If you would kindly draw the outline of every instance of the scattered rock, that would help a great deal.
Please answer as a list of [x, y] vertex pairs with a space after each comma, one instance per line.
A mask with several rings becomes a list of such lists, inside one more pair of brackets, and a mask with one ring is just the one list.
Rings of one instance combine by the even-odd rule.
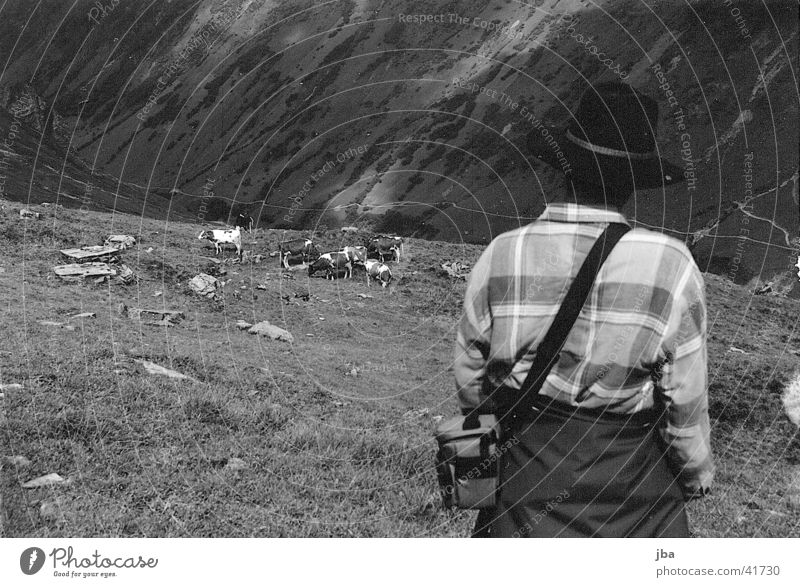
[[0, 391], [21, 391], [23, 388], [22, 384], [16, 383], [11, 383], [9, 384], [0, 384]]
[[82, 313], [76, 314], [70, 317], [70, 319], [82, 318], [96, 318], [96, 313], [92, 312], [86, 312]]
[[236, 325], [237, 328], [241, 330], [246, 330], [251, 329], [253, 325], [243, 320], [237, 320]]
[[163, 293], [162, 291], [156, 291], [153, 295], [153, 297], [158, 297], [164, 294]]
[[125, 314], [132, 320], [139, 320], [146, 324], [155, 325], [166, 325], [163, 323], [169, 323], [168, 326], [174, 326], [183, 319], [184, 315], [183, 311], [159, 310], [153, 310], [137, 308], [125, 308]]
[[373, 296], [369, 294], [366, 294], [361, 293], [357, 294], [358, 297], [364, 299], [373, 299]]
[[2, 462], [2, 466], [21, 468], [25, 468], [31, 465], [30, 460], [25, 457], [21, 455], [15, 455], [13, 456], [9, 456], [3, 457]]
[[773, 283], [771, 281], [761, 286], [756, 288], [753, 295], [765, 295], [773, 292]]
[[470, 272], [470, 265], [467, 263], [459, 261], [454, 261], [441, 264], [441, 268], [445, 271], [445, 274], [458, 279], [467, 279]]
[[224, 470], [233, 471], [239, 471], [248, 468], [248, 464], [242, 459], [235, 457], [231, 457], [224, 466]]
[[197, 380], [174, 370], [166, 368], [146, 360], [138, 359], [133, 359], [137, 362], [143, 365], [146, 371], [150, 374], [160, 375], [175, 379], [184, 380], [188, 380], [193, 382], [197, 382]]
[[429, 408], [421, 408], [414, 410], [409, 410], [402, 415], [403, 419], [415, 419], [420, 418], [426, 416], [429, 412]]
[[104, 241], [104, 246], [108, 246], [116, 248], [118, 250], [124, 250], [132, 247], [136, 245], [136, 240], [133, 236], [127, 235], [111, 235]]
[[348, 376], [357, 377], [359, 374], [359, 369], [355, 367], [354, 367], [349, 371], [347, 373]]
[[346, 226], [341, 228], [341, 232], [346, 233], [356, 233], [360, 230], [357, 227], [353, 226]]
[[793, 379], [786, 388], [782, 395], [782, 400], [786, 414], [790, 421], [796, 426], [800, 427], [800, 371], [794, 374]]
[[35, 212], [25, 208], [24, 208], [19, 211], [20, 217], [24, 219], [32, 218], [33, 219], [40, 219], [42, 215], [38, 212]]
[[113, 262], [119, 259], [118, 251], [115, 247], [107, 246], [84, 246], [84, 247], [60, 250], [62, 255], [70, 259], [74, 259], [78, 261], [87, 262], [93, 261], [96, 262]]
[[731, 346], [728, 352], [735, 352], [743, 354], [749, 354], [745, 351], [737, 347]]
[[128, 309], [125, 303], [119, 303], [117, 307], [117, 314], [123, 317], [127, 316], [128, 312]]
[[204, 273], [201, 273], [192, 278], [193, 279], [189, 282], [189, 286], [193, 292], [201, 296], [211, 298], [215, 297], [218, 288], [221, 287], [219, 280], [212, 276]]
[[56, 502], [48, 500], [49, 501], [43, 501], [40, 505], [39, 514], [41, 519], [47, 522], [53, 522], [57, 521], [60, 517], [60, 510]]
[[293, 336], [287, 331], [281, 328], [271, 324], [267, 321], [262, 321], [251, 327], [248, 331], [250, 333], [268, 337], [273, 340], [277, 340], [291, 343], [295, 342]]
[[65, 482], [65, 479], [56, 473], [51, 473], [36, 478], [22, 484], [22, 488], [28, 489], [48, 486], [60, 484]]
[[266, 290], [268, 289], [266, 284], [264, 283], [260, 283], [255, 286], [256, 289], [261, 290]]
[[118, 273], [110, 265], [104, 262], [88, 262], [86, 263], [61, 265], [53, 267], [53, 272], [65, 281], [79, 281], [85, 278], [99, 278], [103, 280]]
[[148, 253], [152, 253], [154, 249], [152, 248], [154, 247], [150, 247], [145, 251]]
[[137, 281], [136, 275], [134, 273], [128, 266], [123, 264], [119, 264], [117, 270], [117, 275], [116, 277], [117, 281], [125, 285], [133, 283]]

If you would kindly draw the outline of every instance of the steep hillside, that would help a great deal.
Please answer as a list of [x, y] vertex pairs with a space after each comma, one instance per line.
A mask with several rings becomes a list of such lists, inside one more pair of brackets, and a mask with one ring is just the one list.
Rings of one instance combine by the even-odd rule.
[[[465, 282], [445, 276], [438, 266], [443, 260], [475, 261], [482, 247], [409, 239], [403, 261], [393, 266], [395, 280], [389, 288], [367, 287], [361, 271], [351, 280], [329, 281], [300, 272], [282, 273], [276, 259], [266, 257], [284, 233], [260, 228], [245, 249], [266, 256], [262, 263], [235, 264], [229, 251], [215, 264], [209, 243], [197, 240], [194, 223], [158, 221], [133, 215], [36, 207], [43, 219], [21, 221], [18, 203], [0, 201], [0, 296], [9, 303], [3, 314], [0, 348], [0, 534], [10, 537], [187, 536], [466, 536], [474, 513], [441, 511], [432, 462], [435, 451], [431, 433], [437, 419], [457, 412], [451, 368], [455, 325], [460, 315]], [[800, 366], [800, 301], [751, 296], [750, 291], [715, 275], [706, 275], [709, 310], [709, 387], [712, 440], [719, 472], [712, 496], [690, 506], [691, 529], [698, 536], [798, 536], [800, 485], [800, 433], [787, 417], [780, 398]], [[51, 272], [63, 247], [100, 243], [109, 232], [135, 235], [139, 244], [121, 255], [139, 278], [133, 285], [63, 283]], [[266, 319], [295, 336], [292, 344], [251, 335], [235, 326], [238, 319], [252, 323]], [[214, 273], [225, 283], [217, 300], [199, 298], [187, 286], [199, 271]], [[182, 311], [185, 317], [173, 325], [135, 319], [135, 308]], [[21, 483], [55, 472], [66, 481], [49, 487], [22, 489]], [[179, 380], [147, 372], [147, 361], [191, 378]], [[325, 246], [342, 244], [340, 231], [319, 235]]]
[[742, 284], [768, 280], [794, 263], [798, 249], [797, 4], [788, 0], [721, 4], [712, 0], [698, 2], [542, 0], [528, 4], [507, 0], [413, 2], [378, 0], [305, 1], [233, 0], [122, 2], [103, 14], [88, 0], [69, 5], [53, 0], [37, 4], [16, 0], [4, 4], [0, 40], [2, 105], [9, 106], [29, 87], [37, 99], [27, 123], [103, 172], [142, 192], [137, 198], [145, 215], [164, 218], [164, 202], [175, 216], [227, 220], [230, 205], [249, 209], [265, 227], [300, 228], [360, 223], [419, 237], [480, 243], [535, 216], [552, 194], [553, 172], [527, 156], [524, 137], [541, 123], [561, 124], [589, 84], [621, 77], [661, 101], [660, 141], [665, 155], [682, 164], [690, 181], [667, 190], [643, 192], [627, 211], [640, 223], [689, 241], [703, 267]]

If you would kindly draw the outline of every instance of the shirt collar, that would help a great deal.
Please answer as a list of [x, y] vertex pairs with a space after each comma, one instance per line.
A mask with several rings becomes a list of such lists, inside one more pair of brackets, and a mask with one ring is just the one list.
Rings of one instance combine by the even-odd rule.
[[581, 223], [618, 223], [629, 224], [622, 214], [614, 210], [570, 203], [553, 203], [547, 205], [539, 220], [558, 222]]

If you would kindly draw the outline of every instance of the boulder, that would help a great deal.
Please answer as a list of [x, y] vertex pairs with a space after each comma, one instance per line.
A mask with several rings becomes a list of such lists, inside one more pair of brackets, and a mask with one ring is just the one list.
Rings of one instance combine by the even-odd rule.
[[111, 235], [104, 241], [104, 246], [109, 247], [113, 247], [119, 250], [123, 250], [134, 247], [136, 243], [135, 237], [128, 235]]
[[268, 337], [273, 340], [277, 340], [286, 342], [293, 343], [294, 339], [291, 333], [281, 328], [271, 324], [267, 321], [262, 321], [251, 327], [248, 331], [250, 333]]
[[205, 273], [201, 273], [192, 278], [188, 285], [192, 291], [200, 296], [212, 298], [216, 295], [217, 290], [220, 286], [219, 281], [214, 277]]

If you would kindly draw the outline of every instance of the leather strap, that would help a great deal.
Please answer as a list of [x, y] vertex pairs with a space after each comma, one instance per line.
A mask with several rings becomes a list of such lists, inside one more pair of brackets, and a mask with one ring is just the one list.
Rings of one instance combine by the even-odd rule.
[[602, 265], [618, 241], [630, 230], [630, 225], [619, 223], [611, 223], [600, 236], [588, 254], [575, 279], [571, 285], [557, 314], [546, 335], [537, 348], [535, 357], [530, 370], [517, 395], [517, 401], [507, 408], [505, 416], [510, 416], [512, 421], [532, 412], [535, 399], [552, 368], [556, 362], [565, 342], [583, 307], [597, 275]]

